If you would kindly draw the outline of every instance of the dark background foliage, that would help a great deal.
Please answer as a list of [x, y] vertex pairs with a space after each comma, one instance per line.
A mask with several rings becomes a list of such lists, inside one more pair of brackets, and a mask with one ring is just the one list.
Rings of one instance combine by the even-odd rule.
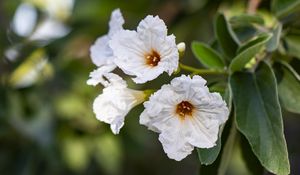
[[[227, 9], [233, 13], [241, 12], [248, 7], [248, 1], [240, 0], [170, 0], [166, 1], [156, 0], [75, 0], [73, 8], [70, 15], [62, 13], [54, 14], [55, 18], [70, 29], [69, 33], [64, 36], [49, 40], [45, 38], [41, 41], [31, 41], [29, 36], [23, 37], [19, 36], [12, 27], [15, 11], [21, 3], [32, 1], [38, 11], [38, 23], [46, 19], [45, 4], [34, 0], [23, 1], [15, 0], [1, 0], [0, 5], [0, 51], [1, 55], [0, 68], [0, 174], [106, 174], [110, 175], [123, 174], [137, 175], [184, 174], [199, 174], [200, 170], [206, 174], [214, 174], [214, 166], [201, 166], [196, 151], [181, 162], [170, 160], [163, 151], [156, 134], [139, 125], [138, 120], [139, 115], [143, 108], [139, 106], [130, 112], [126, 119], [126, 124], [119, 135], [115, 136], [111, 133], [109, 126], [96, 120], [92, 110], [92, 104], [95, 97], [101, 93], [101, 86], [93, 87], [85, 85], [90, 71], [95, 68], [89, 56], [89, 47], [99, 36], [105, 34], [108, 29], [108, 22], [111, 11], [116, 8], [120, 8], [126, 21], [125, 28], [134, 29], [140, 20], [149, 14], [158, 15], [166, 22], [170, 33], [175, 34], [177, 43], [184, 41], [187, 46], [185, 57], [182, 62], [195, 67], [203, 67], [192, 54], [190, 43], [195, 40], [211, 44], [214, 40], [213, 21], [218, 10]], [[291, 174], [300, 174], [300, 120], [299, 115], [283, 110], [283, 116], [285, 132], [291, 166]], [[258, 163], [253, 154], [242, 153], [239, 144], [235, 144], [233, 154], [229, 162], [227, 174], [237, 175], [242, 174], [256, 174], [262, 170], [254, 164]], [[159, 88], [162, 84], [170, 82], [170, 78], [164, 74], [157, 79], [145, 85], [136, 86], [128, 79], [131, 87], [138, 89], [145, 87]], [[285, 26], [300, 25], [294, 22], [300, 19], [298, 13], [294, 13], [282, 18]], [[266, 14], [270, 14], [271, 2], [267, 0], [260, 3], [259, 9]], [[300, 74], [300, 61], [296, 59], [290, 63], [296, 71]], [[300, 42], [299, 35], [290, 36], [288, 42]], [[293, 55], [299, 55], [300, 45], [296, 44], [292, 51]], [[205, 76], [209, 83], [221, 77]], [[47, 59], [42, 69], [37, 69], [38, 65]], [[246, 139], [240, 135], [239, 142], [244, 143]], [[54, 33], [59, 33], [59, 28], [52, 28]], [[25, 77], [30, 74], [32, 79]], [[224, 133], [228, 132], [225, 127]]]

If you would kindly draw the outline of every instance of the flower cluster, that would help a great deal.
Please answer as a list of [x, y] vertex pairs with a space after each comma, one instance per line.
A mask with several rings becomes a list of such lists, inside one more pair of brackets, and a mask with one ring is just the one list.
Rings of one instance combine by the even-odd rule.
[[168, 35], [165, 23], [157, 16], [148, 16], [140, 22], [136, 30], [129, 30], [123, 29], [124, 20], [119, 9], [112, 11], [111, 18], [109, 24], [109, 33], [97, 39], [95, 43], [91, 48], [91, 57], [93, 62], [98, 68], [90, 73], [90, 78], [86, 83], [94, 86], [100, 83], [104, 86], [103, 93], [96, 98], [93, 105], [93, 109], [97, 119], [109, 124], [113, 133], [117, 135], [124, 124], [125, 117], [133, 107], [144, 102], [145, 109], [140, 116], [140, 124], [147, 126], [149, 130], [159, 133], [159, 140], [162, 144], [164, 150], [169, 157], [178, 161], [181, 160], [191, 153], [194, 147], [201, 148], [210, 148], [216, 145], [220, 125], [224, 124], [228, 118], [229, 110], [219, 93], [210, 93], [205, 80], [201, 77], [197, 75], [192, 77], [184, 75], [173, 79], [170, 84], [163, 85], [159, 90], [149, 96], [148, 91], [134, 90], [127, 87], [126, 81], [112, 71], [118, 67], [126, 74], [132, 76], [132, 80], [136, 83], [144, 83], [154, 79], [164, 72], [166, 72], [170, 75], [177, 70], [179, 61], [179, 52], [184, 52], [185, 46], [182, 42], [177, 47], [174, 35]]

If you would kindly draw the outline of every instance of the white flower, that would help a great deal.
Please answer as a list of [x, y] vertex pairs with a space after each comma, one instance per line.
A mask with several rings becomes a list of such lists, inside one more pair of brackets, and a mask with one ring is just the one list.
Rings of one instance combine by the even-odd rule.
[[174, 35], [167, 35], [167, 28], [165, 24], [159, 17], [148, 16], [140, 22], [137, 31], [122, 30], [116, 33], [112, 38], [109, 45], [112, 49], [115, 56], [115, 64], [124, 71], [128, 75], [136, 76], [133, 80], [137, 83], [143, 83], [154, 79], [164, 72], [166, 72], [170, 75], [177, 69], [178, 65], [179, 56], [178, 51], [176, 44]]
[[93, 63], [99, 67], [105, 65], [114, 65], [113, 61], [114, 57], [113, 53], [108, 43], [111, 39], [112, 36], [117, 32], [124, 29], [123, 28], [122, 25], [124, 24], [124, 20], [121, 13], [119, 9], [117, 9], [112, 12], [109, 24], [109, 31], [107, 35], [102, 36], [98, 38], [94, 44], [94, 45], [91, 46], [90, 50]]
[[171, 81], [171, 84], [165, 85], [150, 97], [149, 101], [144, 103], [145, 109], [140, 117], [140, 123], [147, 126], [149, 129], [159, 133], [159, 139], [162, 144], [164, 151], [167, 153], [168, 157], [179, 161], [181, 160], [191, 153], [194, 147], [203, 148], [210, 148], [216, 145], [216, 142], [218, 138], [219, 126], [224, 123], [228, 119], [229, 111], [219, 93], [210, 93], [205, 80], [199, 76], [194, 76], [192, 79], [187, 76], [183, 75], [180, 77], [176, 78]]
[[143, 102], [145, 98], [144, 92], [127, 88], [127, 84], [122, 78], [115, 74], [111, 73], [104, 74], [105, 78], [109, 81], [109, 85], [103, 89], [103, 93], [98, 96], [95, 100], [93, 104], [93, 110], [96, 115], [97, 119], [106, 123], [110, 124], [111, 129], [114, 134], [118, 134], [120, 130], [124, 124], [125, 117], [130, 110], [137, 105]]

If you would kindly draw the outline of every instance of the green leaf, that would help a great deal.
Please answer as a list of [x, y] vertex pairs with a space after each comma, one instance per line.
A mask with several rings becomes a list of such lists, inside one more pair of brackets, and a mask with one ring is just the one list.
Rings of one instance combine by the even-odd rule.
[[298, 0], [273, 0], [271, 6], [272, 11], [279, 17], [284, 17], [282, 16], [288, 15], [294, 12], [299, 9], [300, 1]]
[[255, 39], [250, 41], [244, 45], [240, 47], [238, 51], [238, 55], [233, 59], [229, 67], [229, 68], [232, 73], [236, 71], [240, 70], [245, 67], [246, 64], [257, 54], [261, 51], [266, 42], [270, 39], [272, 35], [270, 34], [262, 34]]
[[218, 169], [218, 175], [225, 175], [230, 161], [231, 159], [232, 154], [236, 139], [237, 133], [235, 122], [233, 121], [231, 126], [229, 135], [227, 139], [224, 147], [222, 152], [222, 156], [220, 161], [220, 165]]
[[234, 16], [229, 20], [232, 25], [235, 26], [246, 26], [254, 24], [258, 24], [263, 25], [264, 23], [264, 19], [261, 17], [257, 15], [241, 14], [243, 15], [235, 16]]
[[218, 14], [215, 20], [214, 26], [215, 34], [223, 52], [229, 59], [227, 60], [231, 60], [235, 55], [236, 51], [238, 47], [238, 40], [232, 30], [230, 25], [223, 14]]
[[278, 80], [278, 91], [280, 99], [281, 102], [284, 108], [288, 111], [300, 114], [300, 77], [291, 66], [286, 63], [276, 63], [274, 66], [277, 73], [276, 76]]
[[287, 35], [285, 38], [285, 39], [287, 46], [287, 53], [292, 56], [299, 58], [300, 58], [300, 36], [298, 35]]
[[275, 174], [284, 175], [289, 174], [290, 168], [288, 157], [287, 148], [283, 132], [283, 125], [281, 111], [277, 94], [276, 81], [274, 74], [269, 66], [265, 62], [261, 62], [255, 73], [243, 72], [237, 72], [232, 75], [230, 79], [230, 82], [233, 94], [237, 127], [242, 134], [246, 137], [251, 146], [254, 153], [265, 168], [269, 171]]
[[220, 55], [214, 50], [207, 45], [203, 43], [194, 41], [192, 44], [192, 50], [197, 59], [205, 66], [209, 68], [217, 69], [221, 69], [223, 70], [225, 65]]
[[236, 35], [241, 43], [244, 43], [250, 40], [255, 37], [258, 33], [257, 29], [253, 26], [244, 26], [242, 27], [237, 27], [233, 29]]
[[239, 139], [242, 156], [242, 157], [249, 172], [250, 172], [254, 175], [263, 175], [264, 173], [264, 169], [257, 158], [254, 154], [252, 150], [251, 151], [251, 147], [248, 142], [246, 138], [241, 134], [240, 135], [240, 139]]
[[281, 35], [282, 28], [282, 24], [280, 22], [273, 31], [273, 33], [272, 31], [273, 35], [272, 38], [268, 41], [266, 45], [266, 49], [268, 52], [272, 52], [276, 50], [278, 48]]

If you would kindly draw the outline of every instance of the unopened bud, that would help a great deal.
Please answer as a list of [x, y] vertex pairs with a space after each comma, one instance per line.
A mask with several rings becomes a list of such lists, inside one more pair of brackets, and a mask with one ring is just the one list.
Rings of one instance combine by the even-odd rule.
[[183, 54], [185, 51], [186, 47], [184, 42], [179, 42], [181, 43], [177, 44], [177, 47], [180, 54]]

